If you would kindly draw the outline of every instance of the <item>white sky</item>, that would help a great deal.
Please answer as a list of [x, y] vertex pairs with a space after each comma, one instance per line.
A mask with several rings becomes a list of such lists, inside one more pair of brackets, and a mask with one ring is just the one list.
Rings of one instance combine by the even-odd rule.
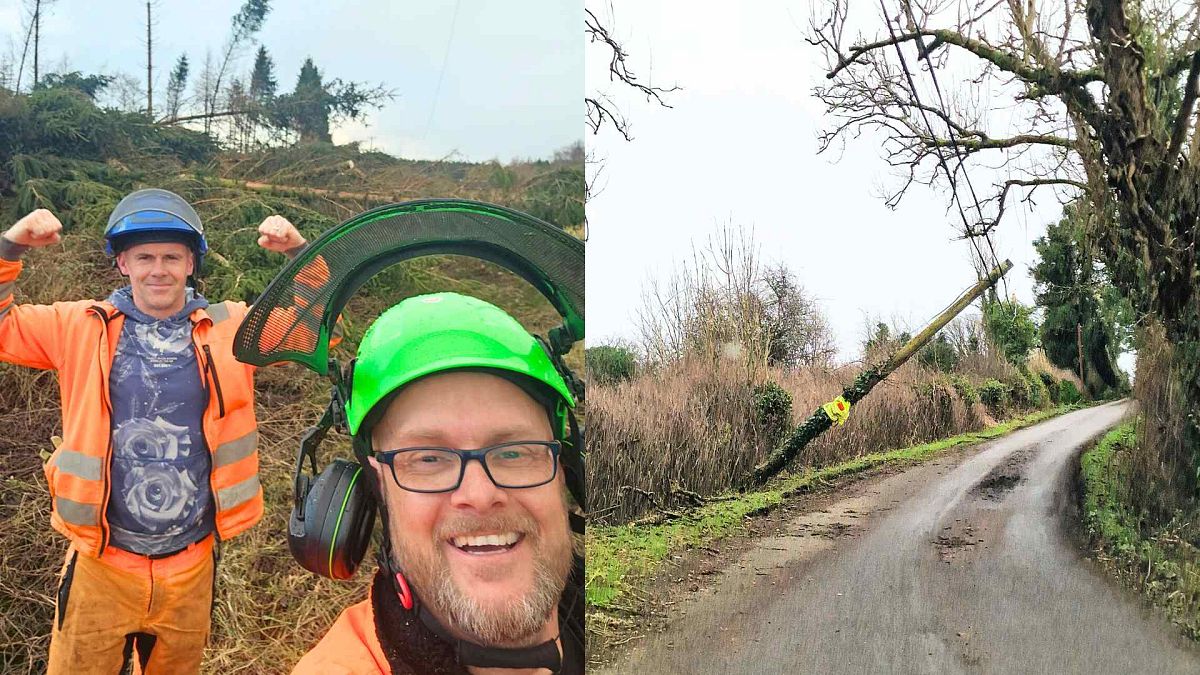
[[[245, 49], [237, 73], [247, 80], [260, 41], [274, 58], [280, 94], [292, 90], [304, 57], [311, 56], [325, 78], [385, 84], [399, 94], [393, 102], [369, 115], [367, 127], [353, 122], [333, 134], [336, 142], [359, 140], [386, 152], [410, 158], [440, 158], [456, 152], [458, 158], [475, 161], [546, 156], [581, 139], [583, 76], [582, 4], [578, 1], [538, 0], [504, 3], [481, 0], [424, 0], [420, 2], [276, 0], [255, 43]], [[111, 1], [59, 0], [50, 5], [42, 27], [42, 71], [64, 64], [87, 73], [121, 71], [145, 82], [145, 3], [131, 0]], [[187, 2], [156, 0], [156, 102], [163, 102], [168, 72], [180, 54], [187, 53], [193, 77], [201, 70], [207, 48], [219, 55], [242, 0]], [[20, 59], [26, 1], [0, 0], [0, 52]], [[445, 65], [439, 96], [434, 98], [444, 59]]]
[[[588, 279], [589, 344], [635, 336], [634, 318], [646, 280], [664, 276], [725, 221], [752, 229], [766, 261], [785, 261], [809, 292], [819, 299], [831, 321], [843, 359], [857, 358], [864, 317], [896, 318], [919, 327], [975, 281], [968, 243], [954, 240], [957, 211], [949, 212], [947, 196], [916, 185], [895, 212], [884, 207], [880, 185], [897, 185], [879, 151], [881, 138], [867, 135], [849, 143], [841, 157], [817, 154], [817, 135], [823, 127], [822, 106], [810, 90], [824, 75], [821, 53], [802, 40], [809, 12], [806, 3], [774, 1], [696, 5], [679, 0], [614, 0], [615, 28], [639, 77], [664, 87], [676, 83], [684, 89], [669, 95], [670, 109], [659, 108], [607, 82], [607, 53], [593, 45], [586, 49], [588, 89], [612, 92], [632, 122], [633, 142], [608, 129], [587, 138], [588, 148], [603, 160], [600, 195], [589, 203]], [[1011, 202], [995, 242], [1000, 259], [1011, 258], [1015, 266], [1006, 279], [1008, 291], [1029, 305], [1034, 300], [1028, 267], [1037, 259], [1031, 243], [1062, 210], [1047, 192], [1034, 215]], [[599, 16], [607, 13], [605, 5], [588, 3]]]

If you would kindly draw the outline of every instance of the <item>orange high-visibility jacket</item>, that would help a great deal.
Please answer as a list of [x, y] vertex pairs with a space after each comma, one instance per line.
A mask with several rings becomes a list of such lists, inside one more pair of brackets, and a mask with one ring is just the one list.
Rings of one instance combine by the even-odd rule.
[[373, 609], [370, 598], [344, 609], [327, 634], [293, 668], [292, 675], [365, 675], [388, 674], [392, 672], [376, 632]]
[[[44, 467], [52, 500], [51, 525], [68, 537], [82, 554], [97, 557], [107, 546], [110, 534], [105, 512], [112, 489], [110, 475], [112, 445], [109, 373], [125, 317], [106, 301], [61, 302], [50, 305], [15, 305], [11, 294], [23, 263], [0, 260], [0, 361], [58, 371], [62, 406], [63, 442]], [[220, 302], [190, 314], [197, 360], [208, 399], [201, 426], [213, 460], [210, 476], [218, 537], [227, 540], [254, 525], [263, 514], [263, 497], [258, 475], [257, 428], [253, 403], [253, 367], [236, 361], [232, 352], [233, 337], [248, 308], [244, 303]]]

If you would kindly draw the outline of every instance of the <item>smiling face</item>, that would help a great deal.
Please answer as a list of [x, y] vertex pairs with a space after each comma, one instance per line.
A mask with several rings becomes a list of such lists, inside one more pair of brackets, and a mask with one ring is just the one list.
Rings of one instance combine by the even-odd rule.
[[167, 318], [180, 311], [186, 302], [186, 280], [194, 271], [194, 258], [190, 249], [182, 243], [170, 242], [135, 244], [117, 254], [116, 261], [120, 272], [129, 277], [135, 305], [143, 312], [158, 319]]
[[[509, 489], [496, 487], [477, 460], [468, 462], [460, 487], [449, 493], [414, 493], [397, 486], [390, 470], [371, 458], [389, 515], [390, 537], [396, 559], [420, 599], [448, 630], [488, 646], [526, 646], [557, 636], [557, 607], [572, 564], [572, 549], [562, 471], [550, 483], [532, 488]], [[375, 452], [418, 446], [477, 449], [513, 440], [553, 440], [547, 412], [520, 388], [503, 378], [480, 372], [453, 371], [426, 377], [404, 387], [391, 403], [371, 435]]]

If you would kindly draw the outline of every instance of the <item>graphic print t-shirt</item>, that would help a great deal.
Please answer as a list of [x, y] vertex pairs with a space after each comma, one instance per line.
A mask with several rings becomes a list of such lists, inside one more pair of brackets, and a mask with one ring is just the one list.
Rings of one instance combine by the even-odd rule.
[[178, 550], [208, 535], [214, 527], [209, 479], [211, 460], [200, 426], [207, 399], [192, 340], [192, 325], [188, 317], [193, 310], [209, 305], [203, 297], [190, 292], [184, 308], [174, 316], [159, 320], [145, 314], [135, 307], [129, 287], [115, 291], [109, 299], [126, 317], [110, 373], [114, 449], [111, 470], [112, 489], [107, 512], [113, 546], [150, 556]]

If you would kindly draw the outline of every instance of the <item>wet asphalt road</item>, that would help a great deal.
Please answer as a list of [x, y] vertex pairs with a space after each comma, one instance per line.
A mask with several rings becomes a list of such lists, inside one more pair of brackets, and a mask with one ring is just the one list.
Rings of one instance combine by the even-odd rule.
[[[1117, 403], [1071, 413], [986, 444], [960, 461], [917, 467], [882, 482], [869, 493], [798, 519], [785, 535], [760, 543], [695, 600], [660, 634], [646, 639], [602, 673], [1200, 673], [1200, 651], [1185, 642], [1167, 622], [1142, 607], [1137, 596], [1116, 586], [1079, 553], [1079, 545], [1070, 532], [1071, 483], [1080, 446], [1121, 420], [1127, 404]], [[828, 536], [832, 526], [843, 535]]]

